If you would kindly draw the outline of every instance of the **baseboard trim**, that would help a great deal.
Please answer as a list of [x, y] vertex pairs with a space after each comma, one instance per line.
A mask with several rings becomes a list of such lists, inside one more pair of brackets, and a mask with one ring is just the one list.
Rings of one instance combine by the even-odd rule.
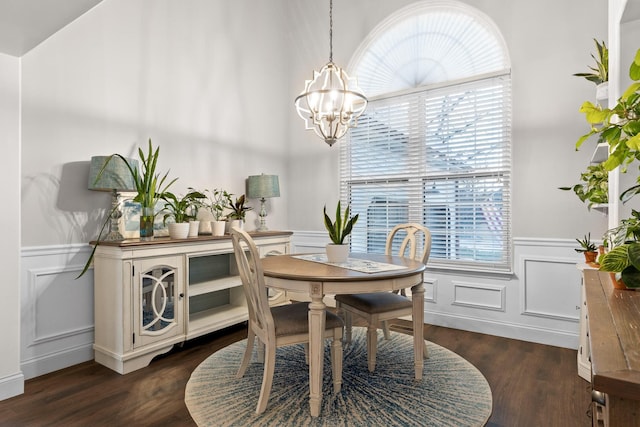
[[499, 322], [492, 320], [478, 317], [464, 316], [446, 313], [425, 310], [425, 323], [449, 328], [458, 329], [502, 337], [507, 338], [572, 349], [577, 349], [579, 339], [578, 334], [561, 330], [551, 329], [521, 324], [505, 322]]
[[1, 378], [0, 379], [0, 400], [7, 399], [24, 393], [24, 383], [25, 379], [23, 373], [17, 373]]
[[35, 358], [22, 361], [21, 368], [24, 375], [25, 379], [30, 379], [41, 375], [68, 367], [94, 359], [94, 355], [92, 343], [82, 345], [68, 348], [62, 351], [51, 353]]

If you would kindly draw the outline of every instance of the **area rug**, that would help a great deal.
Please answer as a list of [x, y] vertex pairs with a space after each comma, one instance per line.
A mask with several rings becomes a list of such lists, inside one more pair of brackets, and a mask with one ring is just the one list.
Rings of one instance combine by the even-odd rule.
[[198, 426], [441, 426], [483, 426], [492, 412], [492, 394], [486, 379], [475, 367], [458, 355], [438, 345], [427, 342], [429, 357], [425, 362], [423, 381], [414, 380], [413, 355], [413, 338], [405, 334], [392, 332], [391, 340], [384, 340], [379, 330], [376, 371], [368, 372], [366, 350], [366, 329], [354, 327], [352, 343], [344, 347], [343, 383], [341, 393], [333, 394], [329, 346], [325, 348], [325, 365], [323, 383], [323, 399], [320, 416], [314, 419], [309, 415], [308, 393], [308, 367], [305, 362], [303, 345], [296, 345], [278, 348], [273, 386], [266, 411], [260, 415], [255, 414], [263, 373], [263, 365], [258, 363], [255, 349], [252, 361], [244, 377], [237, 379], [235, 375], [246, 347], [246, 339], [231, 345], [213, 354], [195, 369], [186, 385], [185, 402], [192, 417]]

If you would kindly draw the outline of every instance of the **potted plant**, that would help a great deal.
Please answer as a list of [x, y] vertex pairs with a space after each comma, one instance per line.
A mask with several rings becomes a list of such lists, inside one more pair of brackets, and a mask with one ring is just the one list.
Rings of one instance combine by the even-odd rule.
[[580, 244], [580, 248], [576, 248], [575, 251], [584, 254], [585, 260], [588, 264], [595, 264], [596, 259], [598, 254], [598, 249], [597, 245], [590, 240], [590, 233], [584, 236], [584, 239], [575, 239]]
[[608, 82], [608, 49], [603, 40], [600, 44], [595, 38], [594, 40], [597, 51], [597, 57], [592, 54], [591, 55], [597, 66], [589, 66], [590, 72], [578, 73], [572, 75], [579, 77], [582, 77], [598, 85]]
[[211, 221], [211, 225], [212, 235], [216, 236], [220, 236], [224, 235], [226, 222], [224, 215], [224, 210], [228, 207], [232, 205], [231, 194], [224, 190], [220, 189], [215, 189], [213, 190], [204, 190], [208, 195], [208, 199], [205, 205], [213, 215], [213, 221]]
[[613, 284], [623, 289], [627, 287], [632, 288], [640, 288], [640, 212], [633, 209], [631, 218], [621, 220], [620, 225], [609, 230], [604, 235], [606, 246], [612, 248], [599, 258], [600, 270], [612, 273]]
[[206, 197], [203, 193], [191, 189], [188, 193], [181, 198], [168, 191], [163, 194], [162, 199], [165, 203], [164, 208], [167, 212], [162, 219], [165, 225], [168, 218], [173, 218], [174, 222], [168, 224], [169, 232], [169, 236], [176, 239], [181, 238], [187, 238], [189, 234], [189, 220], [195, 219], [195, 212], [200, 201]]
[[230, 202], [228, 206], [232, 211], [232, 212], [228, 214], [228, 218], [232, 220], [231, 227], [243, 228], [243, 224], [245, 219], [246, 213], [253, 208], [245, 206], [245, 196], [244, 194], [235, 199], [235, 202], [231, 202], [231, 199], [229, 199]]
[[578, 197], [583, 202], [588, 202], [588, 209], [590, 210], [593, 205], [600, 204], [604, 204], [608, 203], [608, 172], [604, 164], [600, 163], [601, 164], [588, 166], [587, 171], [581, 174], [580, 177], [582, 183], [574, 185], [573, 187], [558, 187], [562, 190], [573, 190]]
[[324, 217], [324, 224], [329, 234], [329, 237], [332, 243], [327, 244], [326, 248], [327, 258], [329, 262], [344, 262], [348, 259], [349, 246], [344, 243], [345, 238], [350, 234], [359, 217], [359, 213], [350, 218], [350, 205], [345, 208], [344, 214], [342, 214], [340, 201], [338, 201], [336, 212], [335, 222], [331, 220], [326, 211], [326, 204], [323, 209]]

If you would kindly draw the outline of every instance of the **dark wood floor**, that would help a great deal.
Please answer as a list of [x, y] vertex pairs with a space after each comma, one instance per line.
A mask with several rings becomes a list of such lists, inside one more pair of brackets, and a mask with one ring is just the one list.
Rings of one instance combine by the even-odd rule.
[[[27, 381], [24, 394], [0, 402], [0, 426], [172, 426], [194, 426], [184, 403], [184, 390], [191, 371], [214, 351], [246, 337], [246, 327], [238, 326], [190, 342], [155, 360], [146, 368], [122, 376], [94, 362], [87, 362]], [[493, 412], [487, 426], [550, 426], [567, 427], [592, 425], [588, 410], [590, 401], [590, 384], [578, 377], [576, 367], [576, 351], [440, 327], [426, 325], [424, 331], [425, 338], [457, 353], [475, 365], [487, 379], [493, 392]]]

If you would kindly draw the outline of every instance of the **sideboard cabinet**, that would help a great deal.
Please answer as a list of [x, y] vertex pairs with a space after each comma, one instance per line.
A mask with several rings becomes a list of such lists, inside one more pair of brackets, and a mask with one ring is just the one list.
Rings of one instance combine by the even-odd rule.
[[[113, 242], [99, 242], [94, 257], [94, 305], [95, 327], [94, 357], [97, 362], [123, 374], [148, 366], [153, 357], [168, 351], [176, 344], [247, 320], [248, 313], [241, 281], [238, 275], [231, 239], [227, 235], [222, 237], [204, 236], [178, 240], [160, 237], [150, 241], [135, 239]], [[268, 231], [251, 234], [262, 256], [290, 253], [290, 232]], [[274, 295], [271, 299], [273, 305], [283, 301]]]

